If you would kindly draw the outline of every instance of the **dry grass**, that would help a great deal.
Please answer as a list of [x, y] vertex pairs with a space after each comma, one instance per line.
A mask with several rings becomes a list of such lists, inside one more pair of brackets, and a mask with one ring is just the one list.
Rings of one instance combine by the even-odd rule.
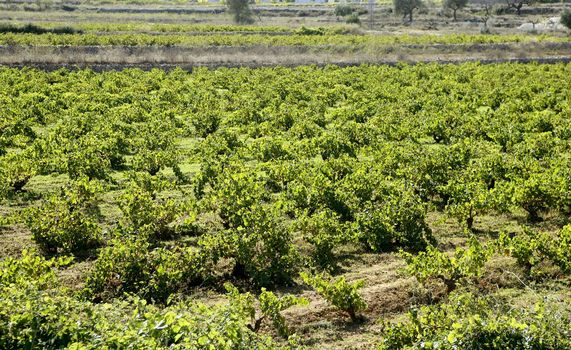
[[412, 63], [421, 62], [444, 62], [489, 61], [493, 62], [538, 60], [549, 61], [555, 60], [568, 61], [571, 56], [571, 43], [513, 43], [511, 44], [441, 45], [393, 45], [374, 48], [334, 47], [290, 47], [276, 46], [183, 48], [179, 47], [104, 47], [89, 46], [69, 47], [37, 46], [8, 46], [0, 47], [0, 64], [16, 66], [28, 65], [47, 68], [74, 65], [85, 67], [110, 66], [111, 69], [119, 69], [125, 66], [138, 66], [142, 68], [177, 66], [185, 67], [202, 66], [214, 67], [227, 66], [231, 67], [238, 66], [256, 67], [261, 66], [294, 66], [310, 64], [319, 64], [357, 65], [362, 63], [381, 64], [389, 64], [403, 61]]
[[22, 250], [27, 249], [34, 247], [34, 244], [31, 238], [31, 234], [25, 228], [18, 225], [6, 228], [0, 229], [0, 259], [7, 257], [17, 257], [21, 255]]

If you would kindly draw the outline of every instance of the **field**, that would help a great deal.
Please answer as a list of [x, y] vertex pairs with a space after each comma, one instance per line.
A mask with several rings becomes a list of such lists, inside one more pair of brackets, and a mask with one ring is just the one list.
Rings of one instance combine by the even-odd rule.
[[[490, 62], [525, 62], [532, 60], [547, 62], [566, 60], [571, 56], [571, 47], [567, 30], [557, 20], [565, 5], [558, 3], [538, 4], [522, 7], [520, 16], [500, 3], [488, 9], [484, 0], [457, 12], [457, 21], [438, 4], [431, 3], [414, 13], [414, 22], [408, 23], [393, 13], [392, 4], [385, 2], [376, 3], [372, 17], [366, 4], [353, 5], [361, 24], [346, 24], [347, 17], [336, 15], [336, 4], [253, 4], [256, 23], [245, 26], [236, 26], [221, 4], [182, 4], [178, 2], [154, 1], [132, 3], [84, 1], [73, 4], [49, 1], [43, 2], [17, 2], [1, 5], [0, 24], [0, 63], [17, 67], [25, 65], [46, 69], [56, 69], [63, 66], [100, 69], [127, 67], [150, 68], [160, 64], [163, 68], [207, 66], [212, 68], [221, 67], [296, 66], [312, 64], [358, 65], [362, 63], [441, 62], [483, 61]], [[24, 29], [26, 24], [33, 24], [33, 28]]]
[[497, 9], [491, 35], [469, 25], [471, 19], [482, 15], [481, 3], [461, 11], [459, 23], [437, 13], [441, 4], [428, 6], [412, 24], [405, 25], [398, 16], [387, 14], [390, 3], [380, 3], [373, 27], [349, 25], [333, 14], [333, 5], [259, 4], [253, 8], [260, 17], [255, 25], [235, 26], [221, 5], [146, 0], [127, 3], [90, 0], [70, 4], [55, 2], [18, 2], [2, 4], [0, 40], [0, 349], [571, 349], [571, 74], [569, 33], [559, 28], [525, 32], [517, 29], [523, 22], [538, 22], [562, 9], [561, 3], [527, 6], [520, 16]]

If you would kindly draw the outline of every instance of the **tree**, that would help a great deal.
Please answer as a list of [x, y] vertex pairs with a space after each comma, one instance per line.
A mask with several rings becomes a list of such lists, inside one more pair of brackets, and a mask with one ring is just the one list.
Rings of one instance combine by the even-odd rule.
[[335, 16], [341, 17], [348, 16], [352, 14], [354, 10], [352, 6], [347, 4], [338, 4], [335, 9], [335, 13], [334, 11]]
[[457, 21], [457, 14], [456, 16], [457, 11], [463, 8], [468, 4], [468, 0], [445, 0], [443, 4], [445, 9], [449, 9], [453, 11], [453, 15], [454, 21]]
[[532, 0], [506, 0], [508, 9], [511, 8], [515, 9], [518, 16], [521, 14], [521, 9], [523, 6], [524, 5], [530, 5], [532, 2]]
[[561, 14], [560, 23], [569, 29], [571, 29], [571, 10], [566, 10]]
[[254, 22], [253, 14], [249, 6], [249, 0], [227, 0], [227, 5], [229, 13], [233, 15], [234, 21], [239, 24], [250, 24]]
[[402, 14], [404, 18], [409, 17], [409, 21], [412, 22], [413, 20], [413, 11], [420, 8], [424, 7], [424, 3], [420, 0], [393, 0], [394, 7], [397, 14]]
[[483, 11], [481, 16], [481, 20], [483, 24], [483, 27], [481, 28], [481, 32], [485, 34], [491, 33], [488, 26], [488, 22], [492, 16], [491, 11], [493, 7], [493, 3], [489, 0], [486, 0], [483, 4]]

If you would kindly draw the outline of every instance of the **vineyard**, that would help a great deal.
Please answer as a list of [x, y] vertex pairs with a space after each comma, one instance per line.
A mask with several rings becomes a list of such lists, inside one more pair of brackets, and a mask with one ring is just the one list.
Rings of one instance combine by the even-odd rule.
[[176, 32], [164, 35], [133, 33], [116, 33], [112, 34], [78, 33], [63, 34], [49, 33], [39, 34], [17, 33], [0, 33], [0, 45], [17, 45], [40, 46], [52, 45], [63, 46], [107, 46], [111, 45], [130, 46], [171, 46], [190, 47], [247, 46], [329, 46], [334, 48], [338, 46], [359, 46], [371, 50], [384, 46], [397, 44], [414, 45], [457, 44], [490, 44], [513, 43], [566, 43], [571, 40], [569, 36], [539, 35], [535, 36], [523, 35], [473, 35], [461, 34], [439, 35], [386, 35], [382, 36], [345, 34], [330, 30], [315, 28], [301, 28], [291, 35], [260, 34], [255, 32], [247, 34], [238, 32], [230, 34], [218, 34], [212, 31], [210, 35], [203, 35], [201, 31], [196, 35], [180, 34]]
[[131, 69], [107, 72], [0, 68], [0, 348], [141, 349], [168, 348], [241, 349], [314, 348], [571, 349], [571, 221], [571, 64], [494, 64], [467, 63], [455, 65], [422, 64], [389, 66], [205, 69], [163, 71]]

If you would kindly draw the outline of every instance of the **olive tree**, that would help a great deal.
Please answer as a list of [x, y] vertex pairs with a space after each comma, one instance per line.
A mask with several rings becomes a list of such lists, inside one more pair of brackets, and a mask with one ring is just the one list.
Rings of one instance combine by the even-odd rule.
[[566, 10], [561, 14], [560, 23], [569, 29], [571, 29], [571, 10]]
[[521, 15], [521, 10], [524, 5], [531, 5], [532, 1], [533, 0], [506, 0], [507, 6], [508, 9], [512, 8], [515, 9], [518, 16]]
[[239, 24], [250, 24], [254, 22], [253, 14], [249, 6], [249, 0], [227, 0], [226, 3], [229, 13], [233, 15], [234, 21]]
[[485, 34], [489, 34], [490, 30], [488, 26], [488, 22], [492, 16], [493, 1], [491, 0], [485, 0], [482, 5], [482, 13], [480, 19], [483, 25], [482, 25], [481, 29], [481, 33]]
[[445, 0], [443, 3], [444, 8], [447, 9], [452, 10], [453, 14], [454, 21], [457, 21], [457, 11], [467, 6], [468, 2], [468, 0]]
[[395, 8], [395, 13], [404, 15], [403, 16], [404, 19], [408, 16], [410, 22], [414, 21], [413, 20], [413, 14], [414, 10], [424, 7], [424, 3], [420, 0], [393, 0], [394, 10]]

